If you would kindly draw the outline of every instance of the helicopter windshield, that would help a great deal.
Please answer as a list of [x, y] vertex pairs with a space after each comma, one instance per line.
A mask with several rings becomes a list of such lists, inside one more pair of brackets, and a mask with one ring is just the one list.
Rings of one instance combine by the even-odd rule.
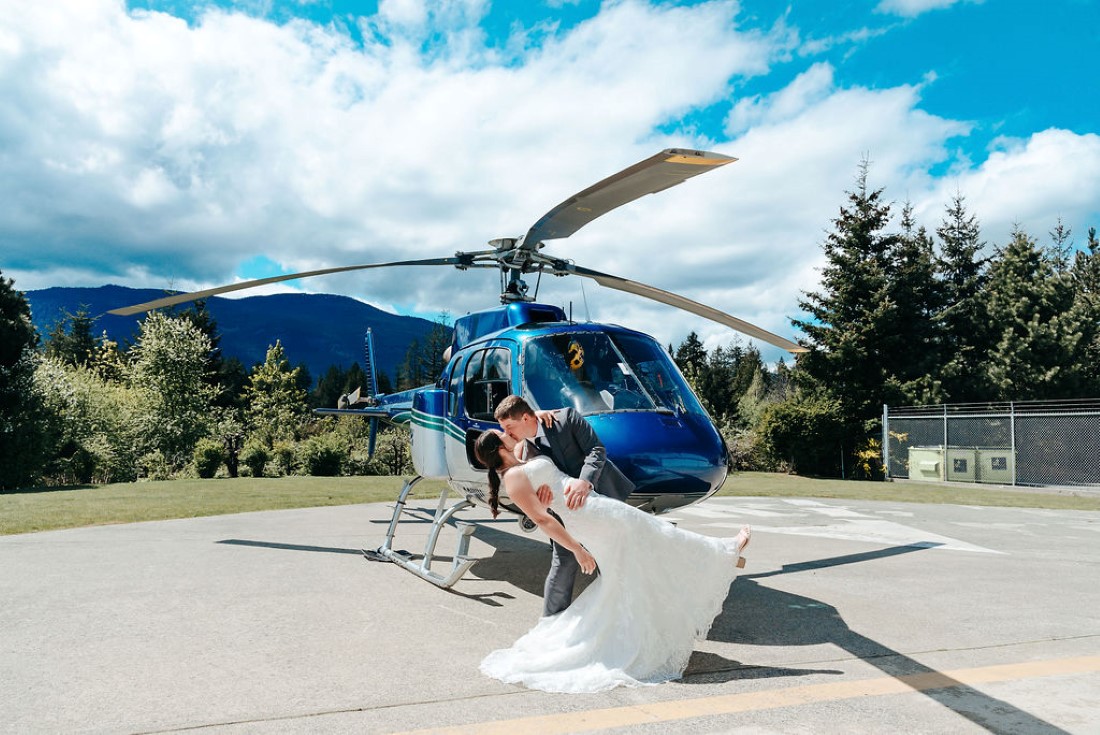
[[583, 414], [626, 410], [684, 412], [702, 412], [701, 407], [665, 352], [655, 342], [638, 336], [595, 332], [555, 334], [531, 339], [526, 344], [524, 359], [524, 378], [529, 396], [540, 409], [571, 407]]

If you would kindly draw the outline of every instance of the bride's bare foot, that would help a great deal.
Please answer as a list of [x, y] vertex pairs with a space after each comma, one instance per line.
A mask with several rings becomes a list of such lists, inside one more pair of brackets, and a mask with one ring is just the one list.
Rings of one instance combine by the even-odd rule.
[[735, 539], [735, 549], [739, 555], [740, 555], [750, 542], [751, 538], [751, 527], [746, 525], [742, 527]]
[[736, 564], [737, 568], [744, 568], [745, 564], [745, 560], [743, 556], [743, 552], [751, 540], [751, 527], [746, 525], [742, 527], [735, 539], [735, 550], [738, 554], [738, 558]]

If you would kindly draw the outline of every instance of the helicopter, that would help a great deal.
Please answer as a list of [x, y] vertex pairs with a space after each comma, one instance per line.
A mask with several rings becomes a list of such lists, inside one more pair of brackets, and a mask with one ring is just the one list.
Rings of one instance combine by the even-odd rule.
[[[728, 450], [717, 428], [666, 350], [648, 334], [617, 325], [575, 321], [560, 307], [535, 301], [542, 275], [582, 276], [609, 288], [645, 297], [714, 321], [793, 353], [806, 352], [801, 345], [716, 309], [653, 286], [587, 268], [543, 252], [546, 241], [566, 238], [603, 214], [646, 195], [656, 193], [738, 160], [720, 153], [676, 148], [662, 151], [592, 185], [547, 212], [522, 236], [490, 239], [488, 249], [457, 253], [450, 257], [345, 266], [270, 277], [165, 297], [108, 313], [130, 315], [221, 294], [289, 280], [350, 271], [407, 266], [451, 266], [461, 270], [496, 267], [500, 273], [500, 306], [456, 318], [442, 373], [433, 384], [390, 394], [378, 394], [372, 334], [368, 328], [365, 340], [367, 386], [340, 398], [339, 407], [314, 409], [316, 414], [360, 416], [370, 421], [370, 451], [373, 447], [379, 421], [410, 425], [414, 476], [406, 480], [397, 498], [383, 545], [363, 552], [369, 559], [392, 562], [441, 588], [451, 588], [478, 561], [468, 555], [474, 524], [453, 519], [458, 512], [488, 503], [487, 471], [474, 454], [474, 441], [484, 430], [498, 427], [493, 414], [497, 403], [509, 394], [522, 395], [537, 411], [573, 407], [592, 426], [613, 461], [637, 486], [627, 502], [656, 515], [705, 500], [722, 486], [728, 471]], [[446, 480], [421, 557], [394, 549], [394, 539], [411, 490], [425, 477]], [[459, 535], [449, 571], [442, 574], [431, 569], [440, 532], [453, 521]], [[502, 494], [500, 507], [518, 516], [522, 530], [531, 532], [536, 526]], [[524, 277], [531, 273], [538, 277], [533, 295]], [[451, 491], [459, 499], [448, 506]]]

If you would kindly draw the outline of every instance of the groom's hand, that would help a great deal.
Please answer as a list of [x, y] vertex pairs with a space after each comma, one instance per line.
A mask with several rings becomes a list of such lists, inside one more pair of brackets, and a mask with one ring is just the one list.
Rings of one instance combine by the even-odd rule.
[[548, 484], [543, 484], [537, 489], [536, 494], [541, 505], [545, 506], [549, 506], [553, 499], [553, 492]]
[[583, 506], [592, 489], [592, 484], [585, 480], [577, 478], [571, 478], [568, 482], [564, 492], [565, 499], [567, 507], [572, 510], [577, 510]]

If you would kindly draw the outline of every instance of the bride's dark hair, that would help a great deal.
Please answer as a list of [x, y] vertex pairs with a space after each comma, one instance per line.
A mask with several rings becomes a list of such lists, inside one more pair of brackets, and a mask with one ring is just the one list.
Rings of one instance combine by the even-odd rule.
[[493, 517], [496, 518], [499, 514], [499, 493], [501, 482], [501, 468], [504, 463], [499, 451], [504, 445], [500, 436], [492, 430], [486, 430], [478, 438], [475, 443], [474, 450], [478, 460], [488, 468], [489, 491], [489, 506]]

